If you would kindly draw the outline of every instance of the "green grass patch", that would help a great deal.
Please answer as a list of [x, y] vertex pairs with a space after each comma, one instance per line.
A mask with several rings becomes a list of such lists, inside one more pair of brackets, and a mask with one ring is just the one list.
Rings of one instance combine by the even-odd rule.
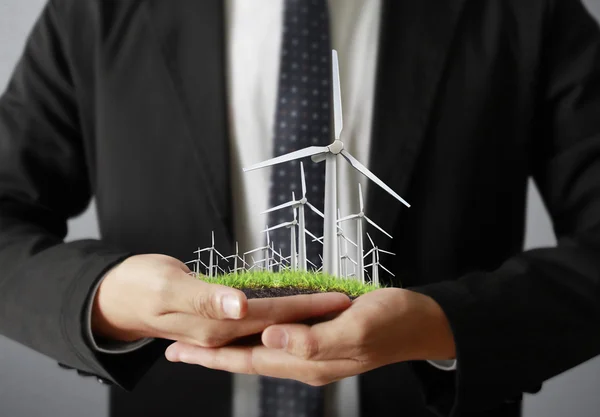
[[354, 278], [345, 279], [324, 274], [306, 271], [298, 271], [294, 272], [290, 271], [277, 272], [259, 271], [251, 271], [235, 274], [223, 275], [211, 278], [201, 275], [198, 278], [210, 283], [219, 284], [239, 289], [282, 288], [297, 288], [322, 292], [339, 292], [344, 293], [352, 297], [356, 297], [377, 289], [382, 288], [368, 283], [363, 284]]

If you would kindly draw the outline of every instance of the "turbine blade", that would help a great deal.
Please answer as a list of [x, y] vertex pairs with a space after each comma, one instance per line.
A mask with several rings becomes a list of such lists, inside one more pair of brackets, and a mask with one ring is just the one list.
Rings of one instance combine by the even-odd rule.
[[322, 162], [326, 160], [326, 154], [319, 154], [312, 156], [311, 159], [314, 163], [318, 163]]
[[379, 226], [374, 222], [366, 216], [364, 216], [365, 220], [374, 227], [390, 238], [393, 239], [393, 237]]
[[335, 139], [339, 140], [343, 127], [343, 118], [342, 107], [341, 88], [338, 55], [336, 50], [332, 50], [332, 75], [333, 87], [334, 121]]
[[361, 216], [358, 215], [356, 214], [353, 215], [350, 215], [345, 217], [338, 220], [336, 221], [339, 223], [346, 222], [344, 221], [355, 219]]
[[381, 253], [383, 253], [388, 254], [393, 256], [397, 255], [396, 254], [389, 251], [384, 250], [380, 249], [377, 250]]
[[356, 246], [358, 245], [349, 238], [343, 234], [342, 233], [342, 238], [346, 241], [353, 245], [354, 247], [358, 247]]
[[306, 229], [305, 228], [305, 233], [313, 239], [313, 241], [317, 241], [322, 244], [324, 243], [320, 240], [323, 238], [320, 238], [316, 237], [316, 236]]
[[307, 229], [305, 229], [305, 233], [312, 238], [316, 240], [320, 239], [318, 238]]
[[374, 248], [370, 250], [362, 257], [364, 258], [368, 257], [375, 249]]
[[213, 249], [216, 253], [218, 255], [223, 259], [225, 259], [223, 255], [215, 248], [216, 249]]
[[341, 150], [341, 155], [357, 170], [391, 195], [403, 204], [410, 208], [410, 205], [401, 197], [382, 181], [370, 171], [361, 163], [353, 157], [350, 153], [345, 150]]
[[214, 235], [214, 231], [211, 232], [212, 240], [212, 245], [214, 248], [215, 240]]
[[372, 238], [371, 238], [369, 233], [366, 233], [367, 236], [370, 242], [374, 249], [375, 246], [373, 241]]
[[395, 277], [395, 274], [394, 274], [388, 269], [382, 265], [378, 265], [380, 269], [381, 268], [382, 269], [392, 276]]
[[306, 183], [305, 174], [302, 161], [301, 163], [300, 161], [301, 173], [301, 179], [302, 197], [305, 198], [306, 196]]
[[323, 153], [328, 153], [329, 149], [326, 147], [312, 146], [280, 156], [276, 157], [260, 163], [255, 164], [242, 170], [245, 172], [251, 171], [295, 160], [316, 155]]
[[358, 185], [359, 191], [359, 198], [360, 212], [363, 213], [364, 211], [364, 203], [363, 199], [362, 188], [360, 183], [360, 181]]
[[266, 233], [271, 231], [286, 227], [293, 225], [293, 223], [291, 222], [286, 222], [288, 223], [283, 223], [279, 225], [271, 227], [262, 231], [262, 233]]
[[311, 203], [307, 202], [306, 205], [315, 213], [321, 217], [324, 218], [324, 214], [314, 206]]
[[[243, 254], [245, 255], [243, 256], [248, 255], [261, 251], [262, 251], [266, 249], [266, 247], [262, 247], [251, 250]], [[252, 259], [252, 256], [251, 257]]]
[[299, 204], [299, 202], [294, 200], [274, 207], [262, 212], [261, 214], [265, 214], [280, 210], [285, 208], [292, 207], [295, 205]]

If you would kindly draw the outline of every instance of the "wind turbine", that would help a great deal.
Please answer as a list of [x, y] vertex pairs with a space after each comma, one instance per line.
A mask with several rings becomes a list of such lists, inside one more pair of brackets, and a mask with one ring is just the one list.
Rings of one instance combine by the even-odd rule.
[[[269, 232], [267, 230], [266, 235], [267, 243], [266, 245], [244, 253], [244, 257], [245, 259], [246, 255], [251, 255], [258, 252], [263, 251], [264, 251], [264, 255], [265, 269], [270, 272], [270, 257], [271, 245]], [[269, 228], [268, 224], [265, 228], [265, 229], [269, 229]]]
[[184, 263], [187, 265], [193, 264], [194, 265], [192, 275], [195, 275], [200, 273], [200, 265], [204, 266], [208, 271], [208, 266], [203, 262], [201, 261], [199, 257], [197, 259], [190, 261]]
[[294, 209], [298, 209], [298, 229], [299, 234], [298, 243], [298, 269], [303, 271], [307, 270], [306, 240], [304, 231], [305, 231], [305, 205], [307, 207], [318, 215], [324, 218], [324, 214], [309, 202], [306, 197], [306, 182], [303, 164], [301, 161], [300, 165], [301, 173], [301, 181], [302, 197], [299, 201], [295, 199], [295, 193], [292, 192], [292, 201], [282, 204], [265, 211], [261, 214], [265, 214], [269, 213], [290, 207]]
[[[215, 253], [223, 259], [225, 258], [215, 247], [214, 230], [211, 234], [212, 242], [210, 247], [199, 249], [193, 253], [198, 254], [198, 259], [200, 259], [200, 254], [204, 252], [209, 252], [208, 276], [212, 277], [216, 275], [214, 256]], [[217, 268], [218, 266], [218, 259], [217, 261]]]
[[[296, 227], [299, 223], [297, 219], [297, 210], [295, 206], [293, 209], [294, 218], [293, 221], [288, 222], [277, 225], [267, 229], [263, 230], [263, 233], [267, 233], [271, 231], [279, 229], [284, 227], [290, 229], [290, 256], [291, 270], [295, 272], [297, 268], [297, 264], [296, 260], [297, 258], [296, 241]], [[292, 203], [296, 200], [293, 192], [292, 191]]]
[[359, 194], [359, 206], [360, 210], [359, 213], [342, 218], [337, 222], [340, 223], [350, 220], [356, 220], [357, 225], [357, 253], [358, 251], [357, 261], [358, 279], [363, 283], [365, 282], [364, 273], [364, 266], [363, 255], [364, 251], [363, 236], [363, 220], [364, 220], [390, 238], [393, 237], [364, 214], [364, 203], [361, 184], [358, 184]]
[[411, 207], [407, 202], [357, 160], [345, 149], [340, 137], [343, 126], [341, 91], [339, 73], [339, 66], [337, 52], [333, 49], [332, 54], [333, 102], [335, 135], [333, 143], [328, 146], [312, 146], [296, 151], [256, 164], [244, 169], [245, 172], [263, 168], [307, 157], [311, 157], [314, 163], [325, 161], [326, 165], [325, 184], [324, 227], [324, 247], [323, 251], [324, 265], [324, 272], [331, 275], [338, 276], [338, 247], [336, 239], [337, 179], [337, 162], [340, 155], [354, 168], [399, 201], [408, 207]]
[[364, 267], [372, 267], [372, 283], [375, 285], [379, 285], [379, 267], [385, 271], [394, 277], [395, 275], [390, 271], [382, 265], [380, 264], [379, 255], [381, 253], [389, 254], [394, 256], [395, 254], [391, 252], [384, 250], [380, 249], [376, 246], [368, 233], [367, 232], [367, 237], [368, 237], [372, 246], [371, 250], [365, 254], [365, 257], [372, 255], [372, 263]]
[[[232, 259], [234, 260], [234, 268], [229, 271], [237, 274], [239, 270], [244, 270], [245, 265], [248, 265], [243, 258], [239, 256], [239, 248], [237, 240], [236, 243], [236, 249], [235, 254], [224, 258], [225, 260]], [[241, 267], [238, 268], [238, 261], [241, 261]]]

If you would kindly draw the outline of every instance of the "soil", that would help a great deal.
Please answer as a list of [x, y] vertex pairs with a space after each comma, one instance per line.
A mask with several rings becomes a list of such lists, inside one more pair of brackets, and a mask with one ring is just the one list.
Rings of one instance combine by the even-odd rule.
[[[248, 299], [261, 298], [270, 298], [292, 296], [297, 295], [312, 294], [316, 294], [322, 292], [317, 290], [307, 289], [291, 287], [284, 287], [280, 288], [249, 288], [241, 289], [242, 292], [244, 292]], [[351, 299], [355, 299], [357, 297], [350, 297]]]

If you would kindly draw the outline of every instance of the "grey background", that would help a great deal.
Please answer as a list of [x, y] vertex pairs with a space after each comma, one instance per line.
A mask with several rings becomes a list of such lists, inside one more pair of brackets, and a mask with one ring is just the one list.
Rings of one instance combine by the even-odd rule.
[[[0, 336], [0, 417], [45, 417], [49, 416], [76, 417], [84, 415], [88, 417], [105, 417], [107, 413], [107, 389], [94, 381], [78, 377], [75, 373], [58, 369], [55, 361], [49, 359]], [[600, 414], [600, 358], [596, 358], [547, 382], [540, 394], [526, 397], [524, 417], [594, 417]], [[2, 91], [21, 52], [25, 39], [46, 0], [0, 0], [0, 91]], [[529, 198], [526, 247], [530, 248], [555, 244], [548, 217], [537, 192], [532, 185]], [[68, 239], [98, 236], [93, 204], [84, 215], [70, 222]], [[600, 19], [600, 0], [586, 0], [586, 5]]]

